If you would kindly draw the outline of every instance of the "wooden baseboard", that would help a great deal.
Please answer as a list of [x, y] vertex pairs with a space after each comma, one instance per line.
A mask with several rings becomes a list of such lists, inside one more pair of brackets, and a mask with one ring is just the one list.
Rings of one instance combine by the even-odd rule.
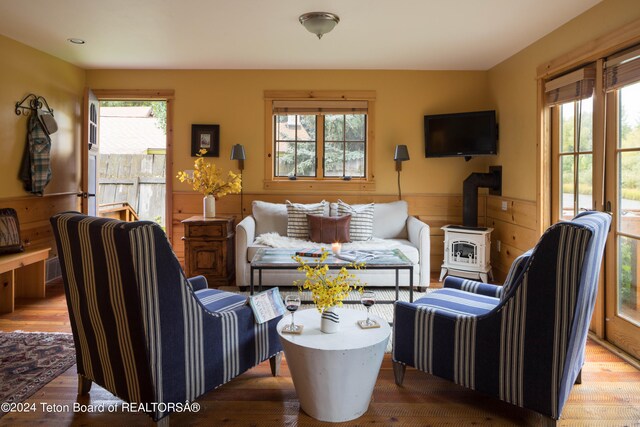
[[589, 331], [589, 338], [611, 352], [615, 354], [628, 363], [634, 367], [640, 370], [640, 360], [622, 350], [611, 343], [598, 337], [593, 333]]

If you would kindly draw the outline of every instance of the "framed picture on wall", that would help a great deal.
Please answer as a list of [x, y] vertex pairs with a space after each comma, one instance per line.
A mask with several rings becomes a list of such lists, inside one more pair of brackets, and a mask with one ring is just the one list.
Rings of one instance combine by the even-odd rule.
[[204, 156], [207, 157], [219, 157], [219, 149], [220, 145], [219, 136], [219, 125], [215, 124], [211, 125], [197, 124], [192, 124], [192, 139], [191, 156], [194, 157], [203, 149], [207, 150]]

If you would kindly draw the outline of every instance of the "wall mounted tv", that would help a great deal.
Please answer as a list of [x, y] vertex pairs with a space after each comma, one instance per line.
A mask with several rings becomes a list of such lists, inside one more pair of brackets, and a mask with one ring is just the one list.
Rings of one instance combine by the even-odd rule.
[[465, 157], [467, 161], [473, 156], [497, 154], [498, 131], [495, 110], [487, 111], [432, 115], [424, 115], [425, 147], [425, 157], [450, 157], [454, 156]]

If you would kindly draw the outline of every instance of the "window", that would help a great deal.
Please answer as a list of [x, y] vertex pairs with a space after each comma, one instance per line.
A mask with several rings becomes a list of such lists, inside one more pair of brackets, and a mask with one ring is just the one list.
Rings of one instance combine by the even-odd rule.
[[571, 220], [580, 211], [593, 209], [593, 140], [592, 136], [593, 122], [593, 96], [586, 99], [562, 104], [559, 107], [559, 154], [560, 180], [560, 208], [559, 217], [566, 220]]
[[552, 177], [554, 194], [552, 215], [554, 222], [560, 219], [570, 220], [580, 211], [593, 209], [593, 156], [593, 98], [595, 74], [595, 66], [588, 66], [581, 69], [547, 82], [545, 86], [545, 103], [552, 108], [552, 132], [553, 166]]
[[354, 177], [363, 178], [365, 174], [366, 126], [366, 114], [346, 114], [338, 115], [334, 114], [323, 116], [324, 122], [323, 166], [324, 176], [341, 177]]
[[265, 164], [265, 188], [312, 188], [370, 190], [374, 188], [372, 155], [373, 145], [372, 119], [375, 94], [369, 91], [345, 92], [347, 93], [325, 92], [301, 93], [296, 91], [275, 93], [267, 91], [265, 95], [265, 118], [270, 125], [266, 129], [265, 146], [268, 164]]

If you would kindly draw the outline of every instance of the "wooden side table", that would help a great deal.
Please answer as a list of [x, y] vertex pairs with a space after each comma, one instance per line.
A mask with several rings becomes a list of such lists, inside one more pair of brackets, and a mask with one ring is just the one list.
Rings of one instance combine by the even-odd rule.
[[184, 234], [185, 268], [187, 277], [202, 275], [207, 278], [209, 287], [229, 286], [233, 283], [235, 276], [235, 263], [234, 256], [235, 252], [234, 225], [235, 217], [225, 217], [205, 218], [201, 216], [194, 216], [182, 221], [184, 228]]

